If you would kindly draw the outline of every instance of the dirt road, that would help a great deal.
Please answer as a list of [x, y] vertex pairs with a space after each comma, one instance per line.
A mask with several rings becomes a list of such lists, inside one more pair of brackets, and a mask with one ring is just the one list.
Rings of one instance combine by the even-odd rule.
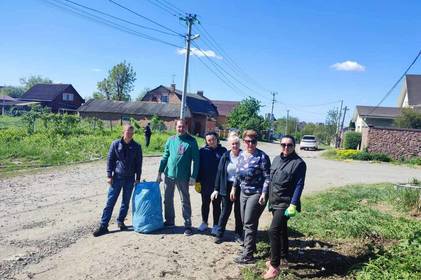
[[[49, 168], [37, 173], [0, 179], [0, 279], [113, 279], [122, 277], [129, 279], [234, 279], [241, 278], [239, 267], [231, 261], [241, 247], [229, 240], [219, 245], [214, 244], [211, 236], [196, 233], [190, 237], [183, 236], [181, 227], [148, 235], [117, 231], [113, 221], [110, 226], [112, 233], [95, 239], [91, 233], [98, 222], [105, 200], [107, 188], [105, 181], [105, 162], [99, 161], [90, 163], [57, 168]], [[305, 194], [326, 189], [330, 187], [356, 183], [393, 182], [405, 182], [414, 176], [421, 180], [421, 168], [417, 169], [386, 164], [359, 162], [341, 162], [324, 160], [319, 157], [320, 152], [300, 152], [307, 163], [308, 169], [305, 190]], [[145, 158], [142, 178], [150, 180], [156, 178], [159, 157]], [[198, 226], [200, 222], [200, 196], [192, 190], [193, 225]], [[278, 152], [278, 144], [260, 144], [260, 148], [264, 150], [273, 158]], [[176, 193], [176, 225], [182, 225], [181, 212], [178, 195]], [[269, 213], [265, 212], [261, 220], [260, 227], [266, 229], [270, 220]], [[228, 240], [233, 234], [228, 232]], [[232, 223], [227, 228], [232, 229]]]

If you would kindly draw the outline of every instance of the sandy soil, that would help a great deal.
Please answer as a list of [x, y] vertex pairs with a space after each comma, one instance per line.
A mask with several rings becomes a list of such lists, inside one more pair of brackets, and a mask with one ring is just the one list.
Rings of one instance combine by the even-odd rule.
[[[105, 161], [99, 161], [90, 163], [54, 168], [48, 168], [38, 171], [0, 179], [0, 279], [114, 279], [118, 277], [129, 279], [241, 279], [240, 267], [234, 264], [232, 260], [242, 247], [231, 241], [233, 232], [227, 231], [226, 242], [219, 245], [213, 244], [213, 238], [208, 234], [199, 234], [196, 230], [194, 235], [189, 237], [183, 236], [181, 209], [177, 192], [175, 197], [176, 209], [176, 223], [179, 227], [148, 235], [117, 231], [113, 218], [110, 228], [112, 233], [95, 239], [91, 233], [98, 222], [105, 202], [107, 187], [105, 180]], [[300, 152], [307, 163], [308, 170], [304, 194], [324, 190], [332, 186], [342, 186], [355, 183], [394, 182], [406, 182], [413, 177], [421, 178], [420, 169], [378, 163], [329, 161], [320, 158], [320, 152]], [[158, 157], [149, 157], [144, 160], [143, 179], [155, 180], [159, 161]], [[192, 190], [193, 225], [197, 227], [200, 223], [200, 196]], [[260, 144], [260, 148], [264, 150], [273, 158], [278, 152], [278, 144]], [[270, 222], [270, 215], [266, 211], [261, 219], [260, 228], [266, 229]], [[231, 220], [228, 229], [234, 228]], [[132, 222], [129, 214], [127, 224]]]

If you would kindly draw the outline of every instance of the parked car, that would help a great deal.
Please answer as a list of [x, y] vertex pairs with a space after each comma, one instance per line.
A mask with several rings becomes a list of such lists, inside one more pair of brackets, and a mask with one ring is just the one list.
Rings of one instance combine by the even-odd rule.
[[315, 135], [304, 135], [301, 140], [300, 143], [300, 150], [310, 150], [308, 149], [317, 150], [318, 148], [318, 141]]

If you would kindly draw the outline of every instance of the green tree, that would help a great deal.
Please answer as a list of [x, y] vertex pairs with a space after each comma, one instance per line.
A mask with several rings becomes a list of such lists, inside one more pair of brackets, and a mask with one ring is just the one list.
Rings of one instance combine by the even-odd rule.
[[53, 82], [51, 79], [42, 77], [43, 76], [37, 75], [31, 75], [33, 76], [25, 77], [20, 79], [20, 83], [21, 83], [25, 92], [35, 85], [38, 84], [52, 84]]
[[97, 83], [97, 87], [100, 93], [106, 98], [121, 101], [126, 101], [131, 99], [130, 93], [134, 88], [134, 83], [136, 79], [136, 73], [130, 63], [124, 61], [116, 65], [108, 72], [108, 77], [101, 81]]
[[418, 112], [411, 108], [403, 108], [402, 111], [401, 115], [395, 120], [395, 124], [397, 127], [404, 128], [421, 129], [421, 112]]
[[22, 96], [25, 92], [23, 88], [24, 87], [6, 86], [0, 89], [0, 96], [2, 96], [6, 95], [14, 98], [18, 98]]
[[261, 137], [263, 131], [269, 128], [269, 122], [259, 115], [259, 112], [261, 108], [261, 102], [256, 99], [252, 97], [249, 97], [241, 101], [239, 105], [237, 105], [229, 115], [227, 119], [228, 126], [232, 128], [236, 128], [242, 131], [248, 129], [252, 129], [259, 133]]
[[142, 101], [143, 97], [145, 96], [148, 91], [150, 91], [150, 88], [145, 87], [139, 94], [136, 98], [136, 101]]
[[[285, 117], [282, 118], [278, 119], [274, 122], [274, 130], [276, 133], [293, 135], [296, 131], [299, 119], [295, 117], [289, 117], [287, 122]], [[285, 131], [286, 127], [287, 127], [287, 131]], [[288, 125], [286, 126], [286, 121]]]
[[112, 88], [111, 84], [109, 80], [104, 78], [103, 80], [97, 83], [97, 86], [98, 92], [94, 92], [93, 97], [95, 99], [105, 99], [110, 100], [112, 96]]

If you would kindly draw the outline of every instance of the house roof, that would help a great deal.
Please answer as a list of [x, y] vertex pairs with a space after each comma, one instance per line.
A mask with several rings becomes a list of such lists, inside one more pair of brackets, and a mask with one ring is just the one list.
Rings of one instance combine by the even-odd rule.
[[411, 75], [406, 75], [405, 78], [400, 95], [398, 98], [398, 106], [402, 106], [403, 102], [407, 93], [408, 97], [408, 102], [409, 106], [421, 106], [421, 75], [409, 74]]
[[[140, 101], [130, 102], [124, 101], [102, 100], [98, 100], [90, 99], [77, 110], [79, 112], [102, 113], [115, 113], [131, 115], [143, 115], [150, 116], [157, 115], [161, 117], [169, 117], [178, 118], [180, 111], [180, 106], [176, 104], [161, 103]], [[189, 109], [186, 112], [186, 118], [191, 116]]]
[[216, 100], [211, 100], [211, 101], [217, 108], [219, 115], [223, 116], [227, 116], [233, 110], [235, 106], [239, 105], [241, 103], [238, 101], [234, 101]]
[[[398, 117], [401, 113], [401, 108], [395, 107], [383, 107], [369, 106], [365, 106], [357, 105], [356, 108], [356, 114], [357, 114], [362, 117], [381, 118], [394, 118]], [[355, 122], [355, 120], [357, 116], [354, 113], [354, 118], [353, 118]]]
[[73, 92], [73, 89], [77, 94], [77, 92], [73, 87], [71, 84], [36, 84], [27, 91], [20, 99], [23, 100], [49, 101], [53, 101], [57, 96], [68, 90], [72, 92]]
[[7, 95], [2, 95], [4, 96], [0, 96], [0, 101], [8, 101], [10, 102], [17, 101], [16, 99]]
[[[207, 98], [201, 95], [197, 94], [187, 93], [186, 104], [192, 114], [197, 114], [206, 115], [210, 117], [217, 117], [218, 115], [218, 111], [215, 105]], [[161, 88], [168, 92], [168, 93], [172, 92], [172, 88], [161, 85], [156, 88], [149, 91], [148, 93], [153, 92], [160, 89]], [[182, 92], [179, 90], [175, 89], [175, 93], [177, 97], [178, 97], [180, 101], [182, 98]]]

